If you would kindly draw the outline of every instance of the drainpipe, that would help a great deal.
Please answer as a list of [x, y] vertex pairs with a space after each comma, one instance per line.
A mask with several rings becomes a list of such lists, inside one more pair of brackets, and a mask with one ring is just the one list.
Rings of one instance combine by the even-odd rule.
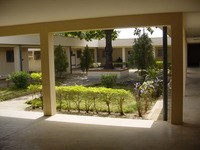
[[163, 29], [163, 120], [166, 121], [168, 120], [168, 54], [167, 39], [167, 26], [164, 26]]

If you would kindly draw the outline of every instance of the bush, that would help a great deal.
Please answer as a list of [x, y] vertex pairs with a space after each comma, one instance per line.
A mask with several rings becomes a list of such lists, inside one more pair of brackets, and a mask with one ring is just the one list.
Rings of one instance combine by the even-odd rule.
[[35, 99], [27, 101], [26, 104], [30, 104], [32, 108], [33, 109], [42, 107], [43, 103], [42, 105], [42, 102], [40, 98], [35, 98]]
[[116, 97], [116, 101], [118, 105], [118, 110], [119, 108], [120, 115], [124, 115], [123, 106], [124, 102], [129, 98], [131, 97], [131, 93], [128, 91], [121, 89], [116, 89], [115, 92], [116, 96], [114, 97]]
[[101, 84], [106, 87], [109, 88], [113, 88], [114, 86], [115, 84], [116, 86], [117, 79], [117, 75], [115, 74], [103, 74], [100, 79], [101, 80]]
[[23, 72], [22, 71], [18, 72], [15, 72], [10, 75], [9, 76], [10, 80], [15, 84], [17, 88], [27, 88], [28, 85], [29, 75], [27, 72]]
[[[123, 106], [125, 102], [133, 98], [131, 96], [131, 92], [120, 89], [113, 89], [102, 87], [86, 87], [80, 86], [76, 86], [56, 87], [57, 107], [59, 110], [63, 109], [67, 109], [69, 112], [71, 109], [75, 109], [79, 112], [82, 110], [86, 111], [86, 113], [89, 113], [89, 111], [94, 111], [97, 113], [100, 111], [107, 111], [108, 113], [109, 114], [115, 110], [110, 108], [111, 104], [114, 108], [118, 107], [119, 109], [120, 114], [123, 115], [124, 113]], [[106, 107], [108, 108], [106, 110], [105, 106]]]
[[[159, 69], [163, 69], [163, 61], [156, 61], [156, 67]], [[171, 66], [171, 62], [168, 62], [168, 67], [170, 70]]]
[[36, 84], [41, 84], [42, 78], [42, 73], [31, 73], [30, 76], [31, 80], [32, 78], [35, 83], [36, 81]]
[[152, 105], [153, 100], [157, 99], [162, 93], [163, 91], [163, 87], [162, 80], [157, 79], [159, 80], [150, 81], [146, 81], [141, 84], [140, 83], [136, 83], [133, 91], [136, 99], [136, 105], [139, 117], [142, 117], [144, 113], [145, 113], [149, 110], [151, 103]]

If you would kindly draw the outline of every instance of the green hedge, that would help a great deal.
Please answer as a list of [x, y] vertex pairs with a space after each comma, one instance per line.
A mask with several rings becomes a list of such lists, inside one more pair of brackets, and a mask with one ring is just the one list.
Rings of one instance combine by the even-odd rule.
[[[75, 108], [79, 112], [82, 110], [87, 112], [91, 111], [95, 111], [97, 113], [100, 111], [106, 111], [109, 115], [111, 112], [111, 105], [118, 109], [118, 111], [122, 116], [124, 113], [124, 109], [123, 107], [124, 103], [130, 99], [132, 100], [132, 94], [128, 91], [121, 89], [114, 89], [102, 87], [85, 87], [76, 85], [76, 86], [56, 87], [57, 104], [57, 108], [60, 110], [64, 108], [64, 109], [69, 111], [73, 109], [72, 106], [75, 106]], [[102, 106], [101, 108], [102, 103], [106, 106], [107, 110], [101, 110]]]
[[[163, 69], [163, 61], [156, 61], [156, 67], [159, 69]], [[168, 62], [168, 68], [172, 67], [171, 66], [171, 62]]]

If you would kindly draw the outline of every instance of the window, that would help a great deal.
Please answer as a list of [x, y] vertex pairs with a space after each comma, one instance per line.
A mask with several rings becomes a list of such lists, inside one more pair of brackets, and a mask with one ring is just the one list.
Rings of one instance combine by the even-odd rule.
[[14, 50], [7, 50], [6, 53], [6, 61], [9, 62], [14, 62]]
[[162, 57], [163, 55], [163, 49], [162, 48], [158, 48], [158, 52], [157, 55], [158, 57]]
[[36, 60], [40, 60], [40, 51], [34, 51], [34, 59]]

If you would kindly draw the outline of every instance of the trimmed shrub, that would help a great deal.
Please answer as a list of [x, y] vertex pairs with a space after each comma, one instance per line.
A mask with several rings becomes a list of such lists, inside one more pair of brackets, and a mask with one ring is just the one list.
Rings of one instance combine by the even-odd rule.
[[122, 89], [116, 89], [115, 91], [115, 95], [116, 101], [118, 105], [118, 110], [119, 108], [120, 115], [124, 115], [123, 106], [123, 105], [127, 99], [131, 98], [131, 96], [132, 96], [130, 92]]
[[117, 75], [115, 74], [103, 74], [100, 79], [101, 80], [101, 84], [106, 87], [109, 88], [113, 88], [114, 86], [115, 84], [116, 86], [117, 79]]
[[[131, 92], [120, 89], [114, 89], [102, 87], [85, 87], [76, 85], [76, 86], [56, 87], [57, 105], [58, 110], [64, 109], [66, 108], [69, 112], [71, 109], [75, 109], [79, 112], [82, 110], [86, 111], [86, 113], [89, 113], [89, 111], [95, 111], [97, 114], [99, 111], [107, 111], [109, 115], [111, 112], [111, 105], [119, 108], [119, 111], [122, 116], [124, 113], [123, 109], [123, 105], [126, 101], [132, 97]], [[105, 103], [105, 105], [102, 110], [102, 105], [104, 105]], [[104, 108], [106, 105], [107, 109], [107, 110]]]
[[103, 100], [107, 106], [108, 115], [109, 114], [111, 113], [110, 108], [110, 106], [111, 102], [115, 99], [114, 93], [115, 95], [115, 90], [110, 88], [105, 88], [101, 87], [103, 88], [99, 88], [101, 95], [102, 102]]
[[22, 71], [18, 72], [15, 72], [10, 75], [9, 76], [10, 80], [14, 83], [17, 88], [27, 88], [28, 85], [29, 75], [27, 72], [23, 72]]
[[42, 78], [42, 73], [31, 73], [30, 76], [31, 80], [32, 78], [33, 80], [36, 84], [41, 84]]

